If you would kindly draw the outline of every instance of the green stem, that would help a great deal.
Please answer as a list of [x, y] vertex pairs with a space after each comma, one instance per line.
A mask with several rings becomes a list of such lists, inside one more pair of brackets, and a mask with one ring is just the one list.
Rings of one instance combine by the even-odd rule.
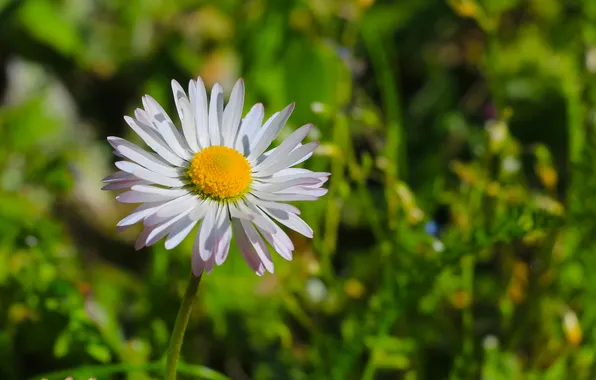
[[[117, 373], [130, 373], [153, 371], [163, 373], [164, 365], [162, 360], [136, 365], [135, 364], [127, 363], [92, 365], [75, 368], [48, 373], [30, 378], [29, 380], [37, 380], [41, 379], [54, 380], [63, 380], [71, 376], [76, 378], [80, 374], [90, 374], [96, 378], [106, 378]], [[229, 378], [207, 367], [179, 362], [178, 367], [178, 372], [198, 379], [213, 380], [230, 380]]]
[[179, 310], [171, 337], [170, 344], [167, 355], [166, 362], [165, 380], [176, 380], [178, 362], [186, 328], [192, 309], [193, 304], [200, 282], [202, 276], [202, 272], [198, 277], [191, 273], [189, 281]]
[[126, 373], [143, 372], [163, 369], [163, 361], [156, 361], [137, 365], [129, 363], [124, 363], [96, 365], [91, 365], [48, 373], [30, 378], [30, 380], [46, 379], [49, 380], [63, 380], [71, 376], [75, 376], [80, 373], [92, 374], [96, 378], [112, 375], [116, 373]]

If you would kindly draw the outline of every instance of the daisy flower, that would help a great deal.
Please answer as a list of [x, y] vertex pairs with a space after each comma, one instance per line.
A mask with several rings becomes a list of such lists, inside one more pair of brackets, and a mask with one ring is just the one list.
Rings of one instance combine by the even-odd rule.
[[313, 126], [307, 125], [300, 127], [275, 148], [266, 151], [286, 123], [294, 108], [294, 103], [276, 113], [263, 123], [264, 109], [262, 104], [255, 104], [242, 119], [244, 100], [244, 82], [240, 79], [234, 86], [228, 103], [224, 108], [223, 89], [219, 84], [214, 84], [209, 100], [201, 77], [190, 81], [187, 95], [177, 81], [171, 81], [177, 111], [182, 129], [178, 129], [164, 110], [153, 98], [147, 95], [142, 99], [143, 109], [135, 109], [134, 118], [126, 116], [125, 121], [154, 152], [149, 152], [130, 142], [118, 137], [107, 137], [116, 155], [124, 159], [115, 163], [119, 171], [105, 178], [104, 190], [129, 189], [115, 198], [122, 203], [142, 204], [118, 223], [119, 231], [141, 221], [145, 225], [134, 246], [137, 250], [151, 245], [165, 237], [165, 249], [175, 248], [199, 224], [195, 234], [192, 256], [192, 271], [197, 277], [204, 270], [208, 273], [226, 260], [233, 236], [248, 266], [259, 275], [275, 271], [268, 244], [285, 259], [291, 260], [294, 247], [291, 240], [278, 223], [309, 238], [313, 236], [313, 231], [299, 216], [299, 209], [287, 203], [291, 201], [314, 201], [328, 192], [322, 187], [330, 174], [292, 167], [310, 158], [318, 142], [301, 143]]

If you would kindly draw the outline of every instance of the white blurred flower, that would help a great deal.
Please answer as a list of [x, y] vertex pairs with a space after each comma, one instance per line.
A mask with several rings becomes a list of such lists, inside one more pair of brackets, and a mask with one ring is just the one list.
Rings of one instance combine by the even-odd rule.
[[35, 236], [31, 235], [27, 235], [25, 239], [25, 244], [30, 247], [33, 247], [37, 245], [38, 244], [38, 240]]
[[441, 240], [435, 239], [432, 244], [433, 249], [437, 252], [439, 253], [444, 251], [445, 247], [443, 242]]
[[324, 283], [318, 278], [312, 277], [307, 280], [306, 287], [306, 291], [311, 301], [317, 303], [321, 302], [327, 294], [327, 289]]
[[521, 164], [519, 160], [515, 157], [511, 156], [508, 156], [503, 159], [502, 163], [502, 167], [505, 172], [510, 173], [514, 173], [518, 172], [521, 167]]
[[319, 102], [315, 102], [311, 103], [311, 108], [312, 112], [317, 113], [322, 113], [325, 109], [325, 107], [323, 103]]
[[244, 82], [240, 79], [233, 88], [228, 104], [224, 108], [223, 89], [220, 84], [214, 84], [209, 100], [202, 79], [189, 81], [188, 95], [176, 81], [172, 81], [173, 94], [182, 127], [181, 132], [160, 105], [148, 95], [142, 98], [144, 109], [137, 109], [134, 114], [135, 118], [125, 117], [127, 123], [155, 153], [150, 153], [130, 142], [117, 137], [107, 137], [116, 155], [128, 160], [115, 162], [120, 171], [104, 179], [106, 190], [129, 189], [115, 198], [122, 203], [142, 203], [139, 207], [117, 224], [120, 230], [141, 221], [145, 227], [136, 242], [135, 249], [152, 245], [164, 237], [166, 250], [174, 248], [201, 222], [195, 236], [192, 259], [193, 273], [198, 276], [204, 269], [209, 274], [216, 264], [220, 265], [226, 260], [233, 234], [245, 260], [253, 271], [259, 275], [275, 270], [266, 241], [285, 259], [291, 260], [294, 247], [288, 236], [276, 222], [311, 238], [314, 231], [299, 217], [300, 211], [286, 201], [315, 201], [328, 191], [322, 187], [330, 174], [291, 167], [308, 159], [319, 143], [301, 143], [311, 130], [312, 125], [305, 125], [295, 131], [276, 148], [266, 151], [286, 123], [294, 107], [294, 103], [276, 113], [263, 124], [264, 110], [262, 104], [255, 104], [242, 120], [244, 100]]
[[589, 72], [594, 73], [596, 72], [596, 47], [591, 47], [587, 49], [586, 54], [585, 61], [586, 67]]
[[491, 350], [496, 349], [499, 345], [499, 341], [497, 337], [493, 335], [488, 335], [484, 338], [483, 342], [483, 346], [485, 350]]

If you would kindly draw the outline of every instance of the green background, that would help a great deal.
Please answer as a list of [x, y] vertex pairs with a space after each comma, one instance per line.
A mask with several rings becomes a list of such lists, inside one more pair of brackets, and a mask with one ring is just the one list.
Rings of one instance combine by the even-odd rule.
[[163, 356], [190, 269], [191, 238], [171, 252], [160, 243], [137, 252], [133, 249], [138, 227], [116, 234], [115, 224], [133, 208], [114, 201], [114, 192], [101, 192], [101, 179], [112, 171], [115, 158], [104, 138], [113, 135], [139, 141], [121, 118], [141, 105], [141, 95], [151, 94], [175, 117], [169, 80], [185, 83], [200, 75], [209, 87], [219, 80], [228, 92], [237, 78], [244, 77], [247, 89], [245, 111], [256, 102], [264, 102], [267, 116], [296, 100], [297, 106], [282, 137], [309, 121], [317, 126], [310, 137], [323, 143], [304, 167], [332, 173], [328, 195], [318, 201], [298, 204], [315, 233], [312, 241], [291, 233], [296, 249], [293, 263], [276, 257], [276, 274], [259, 277], [252, 274], [234, 247], [226, 264], [204, 277], [186, 335], [180, 378], [226, 379], [596, 379], [596, 8], [594, 0], [221, 0], [217, 1], [163, 0], [0, 0], [0, 379], [119, 379], [142, 380], [161, 377]]

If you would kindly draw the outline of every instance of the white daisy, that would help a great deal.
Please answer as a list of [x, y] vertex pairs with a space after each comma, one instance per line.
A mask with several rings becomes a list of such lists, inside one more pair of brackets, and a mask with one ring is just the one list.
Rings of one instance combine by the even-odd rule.
[[199, 222], [192, 253], [192, 266], [194, 274], [198, 276], [202, 271], [211, 272], [215, 265], [220, 265], [226, 260], [233, 235], [246, 262], [255, 273], [262, 275], [266, 271], [273, 272], [274, 265], [266, 242], [285, 259], [291, 260], [294, 247], [288, 235], [278, 226], [277, 222], [307, 237], [312, 237], [314, 231], [298, 216], [300, 212], [296, 207], [282, 202], [316, 200], [328, 191], [322, 187], [330, 174], [292, 167], [310, 157], [318, 142], [301, 143], [311, 130], [312, 125], [305, 125], [295, 131], [276, 148], [266, 151], [285, 124], [294, 108], [294, 103], [276, 113], [263, 124], [264, 110], [262, 104], [255, 104], [242, 120], [244, 100], [244, 82], [240, 79], [233, 88], [228, 104], [224, 107], [222, 87], [218, 84], [213, 87], [209, 102], [203, 81], [199, 78], [189, 82], [188, 96], [176, 81], [171, 81], [176, 106], [182, 127], [181, 132], [160, 105], [148, 95], [142, 98], [144, 109], [137, 109], [134, 114], [135, 118], [125, 117], [127, 123], [155, 153], [149, 152], [126, 140], [116, 137], [107, 137], [116, 155], [125, 159], [115, 163], [119, 171], [103, 180], [107, 184], [103, 190], [129, 189], [115, 198], [122, 203], [143, 203], [117, 224], [120, 230], [141, 221], [145, 225], [135, 245], [136, 249], [152, 245], [166, 236], [165, 247], [170, 250], [180, 244]]

